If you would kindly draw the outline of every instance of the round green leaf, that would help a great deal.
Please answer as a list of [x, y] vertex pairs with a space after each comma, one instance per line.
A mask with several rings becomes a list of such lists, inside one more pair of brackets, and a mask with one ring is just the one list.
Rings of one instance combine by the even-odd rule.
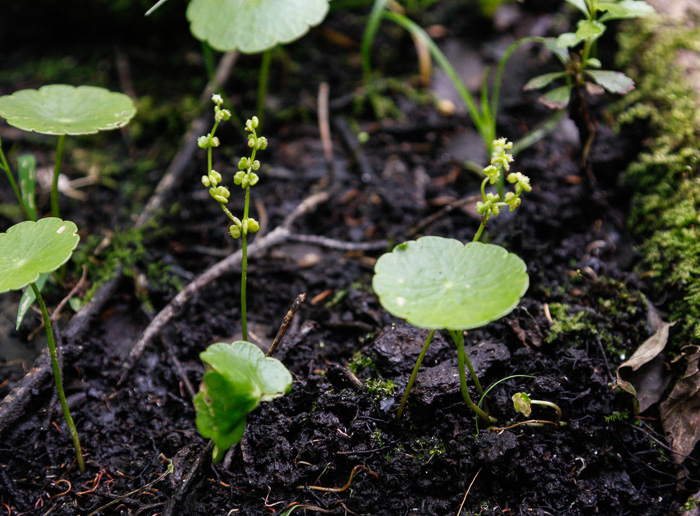
[[48, 217], [35, 222], [31, 221], [22, 222], [9, 228], [6, 233], [0, 233], [0, 293], [20, 289], [36, 281], [41, 273], [51, 272], [59, 268], [69, 260], [80, 239], [77, 227], [73, 222], [67, 221], [52, 217]]
[[436, 237], [423, 237], [397, 246], [392, 252], [380, 257], [375, 266], [373, 286], [383, 307], [394, 316], [402, 318], [416, 327], [430, 329], [470, 329], [479, 327], [505, 316], [515, 308], [529, 286], [525, 263], [517, 256], [496, 245], [473, 242], [463, 245], [459, 240]]
[[190, 22], [190, 28], [193, 35], [200, 40], [206, 41], [214, 48], [220, 51], [238, 51], [249, 54], [262, 52], [278, 44], [292, 42], [307, 33], [310, 27], [317, 25], [325, 18], [329, 8], [329, 0], [191, 0], [187, 9], [187, 18]]
[[101, 88], [88, 86], [48, 85], [35, 90], [22, 90], [9, 95], [0, 97], [0, 117], [5, 118], [8, 124], [24, 130], [53, 135], [71, 135], [92, 134], [102, 130], [116, 129], [125, 126], [136, 113], [136, 108], [128, 96]]

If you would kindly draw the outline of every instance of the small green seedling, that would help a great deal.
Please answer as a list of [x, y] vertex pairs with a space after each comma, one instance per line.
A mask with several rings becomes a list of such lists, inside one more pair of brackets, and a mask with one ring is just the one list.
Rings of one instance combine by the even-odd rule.
[[257, 117], [247, 120], [245, 127], [249, 134], [248, 141], [248, 146], [252, 149], [250, 158], [241, 158], [238, 164], [238, 171], [233, 178], [234, 184], [240, 186], [245, 192], [244, 214], [241, 219], [233, 215], [226, 205], [229, 200], [230, 192], [227, 187], [221, 186], [222, 176], [217, 171], [212, 169], [212, 149], [219, 146], [220, 142], [215, 133], [220, 122], [230, 119], [231, 115], [229, 111], [221, 108], [223, 100], [220, 95], [214, 94], [212, 99], [215, 105], [215, 122], [211, 132], [205, 136], [201, 136], [198, 140], [199, 147], [207, 150], [208, 156], [208, 174], [201, 177], [202, 184], [209, 189], [209, 193], [219, 204], [222, 209], [233, 222], [229, 229], [230, 235], [235, 239], [241, 238], [242, 246], [241, 305], [242, 332], [243, 340], [248, 340], [247, 322], [246, 286], [247, 282], [247, 238], [249, 233], [256, 233], [259, 229], [259, 223], [249, 216], [250, 196], [250, 188], [258, 183], [260, 177], [255, 173], [260, 167], [260, 162], [255, 159], [257, 151], [266, 149], [268, 144], [267, 139], [258, 135], [256, 130], [259, 123]]
[[516, 185], [515, 192], [509, 192], [502, 202], [498, 194], [484, 193], [486, 183], [497, 184], [501, 170], [509, 171], [512, 156], [506, 152], [512, 145], [501, 139], [493, 142], [494, 152], [482, 186], [482, 202], [478, 203], [477, 210], [482, 215], [482, 223], [473, 241], [466, 244], [454, 239], [427, 236], [397, 246], [393, 251], [382, 256], [377, 261], [372, 285], [383, 307], [394, 316], [402, 318], [417, 327], [431, 330], [420, 354], [408, 383], [397, 414], [400, 419], [416, 375], [436, 330], [447, 330], [458, 350], [458, 369], [462, 396], [471, 410], [488, 422], [493, 422], [487, 411], [475, 404], [469, 395], [464, 368], [466, 363], [480, 396], [485, 393], [464, 350], [463, 331], [480, 327], [505, 316], [516, 307], [529, 286], [529, 278], [523, 260], [499, 246], [477, 242], [491, 216], [498, 215], [501, 207], [506, 206], [513, 210], [519, 205], [521, 192], [530, 191], [529, 179], [518, 172], [509, 174], [508, 181]]
[[198, 431], [203, 437], [212, 439], [214, 443], [213, 460], [215, 464], [219, 464], [227, 450], [241, 440], [245, 427], [248, 414], [256, 408], [260, 402], [270, 401], [285, 395], [291, 390], [292, 376], [283, 364], [276, 359], [267, 356], [254, 344], [242, 341], [230, 343], [216, 343], [209, 346], [199, 357], [208, 365], [199, 392], [193, 400], [197, 412], [196, 423]]
[[541, 400], [531, 399], [527, 393], [520, 392], [515, 394], [511, 397], [515, 411], [522, 414], [526, 417], [530, 417], [532, 408], [530, 407], [533, 405], [545, 406], [553, 409], [556, 413], [556, 423], [560, 422], [562, 416], [562, 412], [559, 406], [552, 402]]
[[[0, 117], [5, 118], [8, 124], [23, 130], [59, 136], [54, 166], [51, 196], [52, 215], [59, 218], [58, 193], [58, 182], [65, 139], [65, 135], [84, 135], [123, 127], [132, 119], [136, 112], [136, 108], [128, 96], [101, 88], [88, 86], [48, 85], [35, 90], [22, 90], [9, 95], [0, 97]], [[0, 168], [4, 169], [27, 220], [36, 220], [36, 214], [25, 201], [18, 188], [0, 147]]]
[[543, 74], [532, 79], [525, 85], [524, 90], [544, 89], [556, 81], [565, 81], [564, 85], [552, 89], [542, 96], [541, 101], [550, 107], [560, 109], [568, 106], [572, 117], [577, 123], [581, 132], [584, 160], [595, 133], [583, 97], [584, 87], [588, 92], [601, 94], [605, 89], [610, 93], [623, 95], [634, 89], [634, 81], [622, 72], [601, 70], [601, 62], [595, 56], [596, 42], [606, 31], [606, 23], [613, 20], [644, 17], [654, 13], [654, 8], [644, 1], [638, 0], [605, 1], [591, 0], [565, 0], [583, 14], [585, 19], [579, 20], [576, 31], [561, 34], [556, 38], [537, 38], [560, 60], [564, 71]]
[[40, 307], [46, 329], [48, 344], [57, 392], [64, 417], [69, 429], [80, 470], [86, 471], [77, 431], [69, 410], [63, 387], [60, 367], [50, 318], [43, 299], [36, 284], [41, 275], [55, 271], [69, 260], [80, 239], [75, 223], [50, 217], [35, 221], [25, 221], [11, 227], [4, 233], [0, 233], [0, 293], [24, 288], [30, 286]]

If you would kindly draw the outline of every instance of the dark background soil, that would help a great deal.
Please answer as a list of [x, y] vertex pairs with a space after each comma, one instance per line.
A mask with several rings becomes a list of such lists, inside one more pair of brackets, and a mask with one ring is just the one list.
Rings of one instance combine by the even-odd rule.
[[[426, 335], [385, 313], [371, 290], [373, 263], [382, 252], [339, 251], [309, 244], [287, 243], [251, 260], [248, 276], [249, 319], [255, 342], [267, 347], [294, 298], [303, 291], [308, 297], [276, 355], [295, 375], [292, 394], [261, 406], [250, 415], [243, 441], [215, 468], [194, 425], [195, 412], [182, 375], [196, 387], [204, 370], [198, 356], [209, 343], [240, 338], [239, 275], [230, 274], [203, 289], [147, 350], [125, 383], [117, 386], [127, 354], [152, 317], [186, 284], [238, 246], [228, 237], [227, 220], [198, 181], [206, 166], [204, 153], [197, 154], [186, 180], [138, 242], [125, 244], [130, 268], [96, 321], [81, 338], [64, 340], [66, 388], [89, 468], [80, 475], [50, 380], [36, 387], [31, 404], [0, 440], [0, 506], [10, 514], [88, 514], [119, 498], [100, 514], [280, 514], [297, 502], [296, 514], [439, 515], [467, 514], [602, 515], [679, 515], [681, 504], [698, 488], [697, 453], [682, 467], [672, 463], [654, 409], [644, 418], [609, 416], [632, 411], [629, 397], [613, 390], [615, 369], [649, 334], [644, 283], [632, 271], [637, 256], [623, 229], [629, 195], [616, 182], [640, 147], [606, 127], [605, 99], [593, 104], [601, 125], [590, 156], [593, 184], [580, 168], [577, 132], [571, 121], [516, 157], [515, 168], [530, 177], [534, 186], [516, 213], [491, 220], [483, 240], [502, 245], [526, 261], [531, 285], [520, 306], [505, 318], [466, 335], [467, 349], [484, 386], [511, 375], [531, 375], [501, 382], [488, 396], [488, 406], [503, 428], [519, 420], [509, 398], [517, 391], [560, 404], [567, 427], [478, 429], [459, 392], [455, 347], [441, 336], [431, 345], [402, 423], [395, 423], [395, 411]], [[295, 223], [296, 233], [327, 236], [347, 243], [400, 242], [425, 233], [470, 241], [480, 222], [472, 207], [454, 210], [413, 236], [412, 230], [447, 203], [478, 192], [481, 178], [462, 167], [462, 159], [481, 159], [467, 115], [440, 115], [419, 89], [386, 91], [405, 117], [376, 121], [368, 103], [344, 102], [361, 84], [358, 48], [368, 8], [332, 11], [323, 26], [275, 55], [265, 134], [271, 147], [260, 155], [264, 174], [252, 193], [263, 230], [269, 232], [310, 192], [322, 187], [326, 169], [316, 124], [315, 97], [321, 80], [330, 84], [332, 117], [371, 136], [359, 151], [371, 174], [360, 166], [333, 123], [334, 181], [329, 201]], [[0, 95], [53, 82], [96, 84], [123, 92], [126, 78], [139, 99], [140, 115], [124, 132], [71, 141], [64, 173], [80, 177], [79, 150], [87, 149], [117, 184], [88, 186], [86, 202], [63, 198], [63, 216], [78, 223], [84, 242], [98, 243], [108, 231], [127, 232], [175, 152], [181, 136], [200, 110], [195, 99], [206, 83], [199, 44], [189, 36], [182, 2], [171, 0], [152, 19], [141, 18], [149, 2], [134, 6], [99, 1], [80, 8], [42, 0], [39, 13], [19, 2], [8, 6], [0, 25], [0, 45], [12, 49], [0, 57]], [[526, 33], [556, 31], [567, 24], [557, 5], [509, 6], [495, 24], [468, 2], [447, 1], [415, 18], [424, 26], [441, 23], [448, 35], [440, 42], [457, 41], [489, 66], [495, 49]], [[524, 50], [510, 61], [498, 133], [514, 140], [550, 115], [533, 94], [521, 93], [523, 82], [552, 65], [536, 50]], [[416, 68], [411, 38], [387, 25], [376, 43], [374, 62], [384, 75], [412, 84]], [[236, 66], [228, 93], [244, 117], [253, 113], [258, 57], [244, 56]], [[10, 157], [32, 150], [46, 167], [51, 163], [53, 141], [0, 126], [0, 136]], [[222, 127], [215, 166], [226, 178], [245, 151], [244, 139], [231, 127]], [[585, 311], [589, 325], [554, 334], [544, 307], [566, 305], [565, 318]], [[6, 396], [25, 373], [20, 366], [0, 366], [0, 396]], [[41, 321], [34, 313], [14, 338], [30, 339]], [[106, 258], [86, 252], [91, 282]], [[50, 288], [49, 299], [54, 306], [69, 288]], [[242, 195], [232, 189], [232, 212], [242, 212]], [[613, 55], [614, 38], [601, 42], [602, 57]], [[11, 190], [1, 182], [0, 200], [12, 204]], [[535, 409], [534, 418], [553, 419], [547, 409]], [[2, 230], [16, 222], [3, 210]], [[337, 492], [314, 490], [309, 486], [341, 487]], [[170, 459], [175, 472], [162, 477]], [[340, 45], [334, 33], [350, 39]]]

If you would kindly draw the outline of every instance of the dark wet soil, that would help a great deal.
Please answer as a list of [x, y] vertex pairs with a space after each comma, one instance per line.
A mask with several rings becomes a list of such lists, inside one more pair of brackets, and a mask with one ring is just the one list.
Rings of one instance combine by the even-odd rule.
[[[235, 251], [224, 217], [198, 181], [206, 162], [200, 153], [159, 221], [161, 230], [146, 236], [146, 248], [93, 323], [78, 339], [64, 339], [66, 389], [88, 463], [87, 473], [79, 473], [50, 377], [36, 385], [21, 417], [3, 431], [0, 443], [0, 508], [11, 514], [165, 514], [232, 515], [298, 514], [431, 515], [677, 515], [688, 494], [698, 490], [698, 476], [671, 461], [654, 408], [641, 419], [631, 417], [631, 399], [613, 389], [616, 366], [649, 336], [644, 282], [632, 272], [636, 253], [623, 228], [629, 195], [616, 184], [639, 144], [624, 140], [602, 123], [590, 156], [593, 183], [580, 166], [576, 129], [570, 121], [516, 158], [515, 167], [530, 177], [534, 186], [516, 212], [491, 220], [485, 238], [518, 254], [526, 261], [531, 285], [520, 306], [505, 318], [466, 335], [467, 351], [484, 386], [495, 385], [486, 398], [497, 427], [479, 424], [461, 399], [455, 346], [438, 333], [427, 354], [402, 422], [394, 415], [427, 333], [389, 316], [371, 291], [372, 265], [382, 251], [339, 251], [311, 244], [287, 243], [251, 260], [248, 278], [250, 324], [254, 341], [266, 349], [295, 296], [308, 294], [276, 356], [294, 373], [293, 392], [252, 412], [241, 444], [233, 448], [220, 466], [212, 467], [207, 442], [198, 435], [187, 380], [196, 388], [204, 370], [198, 355], [209, 343], [240, 338], [239, 275], [230, 273], [202, 290], [149, 347], [123, 385], [117, 385], [125, 358], [153, 315], [143, 293], [157, 312], [177, 293], [173, 282], [157, 285], [147, 273], [149, 264], [162, 259], [171, 277], [184, 284], [222, 259], [215, 250]], [[376, 122], [367, 103], [359, 111], [348, 105], [331, 112], [335, 176], [329, 201], [294, 223], [297, 234], [321, 235], [348, 243], [395, 242], [426, 234], [471, 240], [480, 222], [472, 206], [454, 209], [414, 234], [413, 230], [448, 203], [479, 192], [480, 178], [462, 167], [463, 142], [475, 141], [466, 115], [444, 115], [395, 89], [389, 92], [406, 118]], [[272, 100], [287, 118], [268, 113], [269, 150], [259, 155], [266, 172], [252, 194], [267, 233], [311, 192], [322, 187], [327, 170], [315, 122], [314, 99], [320, 80], [328, 81], [338, 105], [361, 84], [357, 48], [340, 46], [330, 30], [359, 42], [366, 10], [332, 13], [322, 29], [287, 49], [283, 64], [273, 69]], [[422, 18], [422, 24], [442, 23], [450, 37], [480, 51], [479, 58], [489, 64], [490, 50], [524, 28], [551, 27], [553, 17], [525, 7], [511, 6], [521, 22], [496, 31], [487, 19], [461, 23], [455, 12], [477, 13], [448, 2]], [[544, 68], [539, 53], [526, 50], [507, 74], [500, 133], [514, 140], [550, 115], [518, 86]], [[67, 201], [64, 213], [88, 234], [130, 225], [130, 201], [142, 198], [96, 185], [87, 202]], [[142, 177], [153, 188], [187, 125], [181, 122], [124, 140], [129, 168], [148, 154], [141, 146], [170, 143], [169, 151], [154, 150], [155, 171]], [[381, 35], [377, 63], [385, 74], [408, 80], [416, 68], [412, 52], [411, 40], [392, 29]], [[528, 427], [514, 410], [510, 397], [520, 391], [560, 405], [566, 426]], [[153, 96], [154, 55], [109, 33], [104, 45], [117, 45], [131, 63], [135, 83]], [[245, 149], [236, 131], [223, 129], [216, 168], [226, 175]], [[589, 325], [559, 332], [549, 319], [556, 306], [569, 318], [585, 311]], [[370, 135], [354, 156], [338, 128], [338, 118]], [[6, 396], [25, 374], [20, 367], [0, 366], [0, 395]], [[185, 27], [175, 26], [184, 62], [199, 54]], [[0, 81], [1, 93], [42, 85], [26, 78], [16, 83], [9, 78]], [[229, 92], [248, 111], [254, 103], [237, 83]], [[176, 58], [165, 58], [156, 71], [174, 79]], [[25, 340], [40, 322], [34, 314], [15, 337]], [[555, 421], [552, 410], [535, 406], [532, 418]], [[244, 57], [240, 73], [251, 79], [257, 61]], [[38, 57], [36, 47], [17, 46], [26, 59]], [[173, 13], [153, 22], [155, 30], [164, 31]], [[242, 203], [233, 190], [232, 212], [241, 211]], [[58, 302], [63, 294], [57, 287], [50, 300]], [[115, 176], [126, 185], [129, 175], [122, 171]], [[603, 102], [594, 111], [605, 121]], [[137, 44], [159, 44], [144, 36]], [[685, 465], [697, 465], [697, 453]]]

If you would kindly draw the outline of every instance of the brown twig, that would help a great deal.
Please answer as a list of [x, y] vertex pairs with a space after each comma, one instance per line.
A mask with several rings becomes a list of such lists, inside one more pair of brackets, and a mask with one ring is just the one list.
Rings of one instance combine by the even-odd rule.
[[87, 268], [84, 264], [82, 267], [82, 274], [81, 278], [75, 286], [71, 290], [68, 295], [64, 298], [54, 310], [51, 317], [51, 320], [54, 324], [59, 318], [61, 312], [65, 306], [70, 300], [73, 297], [77, 294], [77, 292], [86, 287], [87, 281], [86, 283]]
[[[223, 275], [231, 272], [240, 265], [242, 258], [242, 251], [238, 250], [200, 275], [191, 282], [155, 317], [144, 331], [124, 363], [123, 372], [119, 380], [118, 385], [123, 383], [147, 346], [162, 329], [191, 299], [202, 288]], [[248, 249], [248, 256], [254, 256], [269, 248], [288, 240], [291, 233], [290, 226], [297, 218], [310, 211], [328, 199], [328, 195], [325, 191], [308, 197], [286, 218], [282, 224], [269, 233], [254, 241]]]
[[267, 357], [271, 357], [274, 353], [277, 347], [286, 333], [286, 332], [296, 313], [306, 299], [306, 294], [302, 293], [297, 296], [291, 307], [285, 316], [276, 336], [275, 337], [266, 355]]
[[336, 173], [334, 165], [332, 144], [329, 117], [329, 87], [327, 82], [322, 82], [319, 87], [317, 105], [317, 113], [319, 130], [327, 172], [326, 181], [328, 185], [334, 184], [336, 177]]

